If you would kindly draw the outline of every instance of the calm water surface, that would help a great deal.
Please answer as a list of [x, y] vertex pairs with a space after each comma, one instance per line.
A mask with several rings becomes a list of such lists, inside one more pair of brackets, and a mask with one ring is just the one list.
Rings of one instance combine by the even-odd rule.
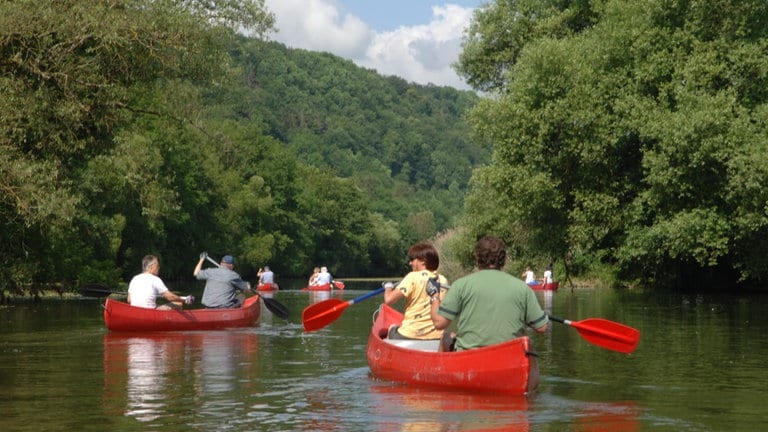
[[[339, 319], [321, 331], [305, 334], [301, 326], [301, 310], [309, 304], [328, 298], [329, 294], [285, 290], [274, 295], [292, 311], [289, 321], [278, 319], [265, 309], [258, 327], [233, 331], [127, 335], [105, 331], [100, 299], [23, 303], [0, 307], [0, 431], [121, 431], [144, 430], [183, 431], [614, 431], [764, 431], [768, 409], [764, 406], [768, 377], [763, 364], [768, 354], [768, 295], [691, 295], [585, 289], [563, 290], [553, 295], [538, 294], [542, 304], [555, 315], [573, 320], [601, 317], [639, 328], [642, 340], [636, 352], [629, 356], [602, 349], [584, 341], [576, 330], [556, 323], [547, 334], [532, 336], [540, 361], [540, 386], [529, 398], [422, 390], [381, 382], [370, 376], [364, 352], [373, 314], [382, 298], [373, 298], [347, 308]], [[379, 284], [347, 282], [347, 289], [332, 296], [345, 300], [362, 295]]]

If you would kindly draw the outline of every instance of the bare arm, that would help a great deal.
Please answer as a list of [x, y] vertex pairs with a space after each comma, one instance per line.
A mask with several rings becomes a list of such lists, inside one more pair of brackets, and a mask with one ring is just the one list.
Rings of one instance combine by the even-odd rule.
[[394, 304], [401, 299], [404, 298], [404, 294], [397, 288], [397, 284], [391, 289], [385, 289], [384, 296], [384, 300], [385, 304], [390, 305]]
[[169, 290], [163, 293], [163, 298], [171, 302], [178, 302], [182, 303], [185, 301], [182, 298]]
[[201, 269], [203, 262], [206, 259], [201, 257], [195, 268], [193, 272], [193, 276], [197, 277], [198, 274]]
[[438, 310], [440, 305], [440, 300], [438, 296], [434, 296], [430, 301], [430, 315], [434, 325], [436, 329], [440, 330], [446, 328], [450, 325], [452, 321], [438, 314]]

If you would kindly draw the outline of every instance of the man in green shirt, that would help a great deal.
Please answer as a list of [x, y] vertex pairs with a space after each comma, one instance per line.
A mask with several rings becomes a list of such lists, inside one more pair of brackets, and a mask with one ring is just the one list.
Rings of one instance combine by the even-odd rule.
[[501, 343], [523, 335], [526, 325], [541, 333], [547, 330], [549, 319], [539, 304], [534, 292], [521, 280], [506, 273], [501, 270], [506, 262], [506, 253], [504, 241], [495, 237], [487, 236], [479, 240], [475, 248], [475, 258], [478, 271], [456, 280], [441, 302], [439, 295], [431, 296], [431, 317], [436, 329], [445, 329], [457, 318], [455, 349], [459, 351]]

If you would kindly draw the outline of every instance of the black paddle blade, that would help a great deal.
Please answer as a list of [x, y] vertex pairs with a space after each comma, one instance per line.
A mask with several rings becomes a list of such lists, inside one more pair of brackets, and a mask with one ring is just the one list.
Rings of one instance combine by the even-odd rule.
[[289, 312], [287, 308], [283, 304], [272, 298], [261, 297], [267, 309], [271, 312], [276, 316], [283, 319], [287, 319], [289, 316]]
[[124, 292], [111, 290], [105, 286], [100, 284], [89, 284], [80, 288], [79, 292], [81, 296], [92, 297], [106, 297], [112, 294], [125, 295], [127, 294]]

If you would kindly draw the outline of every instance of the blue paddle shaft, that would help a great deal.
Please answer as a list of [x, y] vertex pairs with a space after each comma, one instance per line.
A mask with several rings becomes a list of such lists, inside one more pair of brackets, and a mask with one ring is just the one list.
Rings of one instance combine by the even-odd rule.
[[383, 287], [348, 301], [349, 304], [351, 305], [356, 303], [367, 299], [378, 295], [384, 292], [385, 288]]

